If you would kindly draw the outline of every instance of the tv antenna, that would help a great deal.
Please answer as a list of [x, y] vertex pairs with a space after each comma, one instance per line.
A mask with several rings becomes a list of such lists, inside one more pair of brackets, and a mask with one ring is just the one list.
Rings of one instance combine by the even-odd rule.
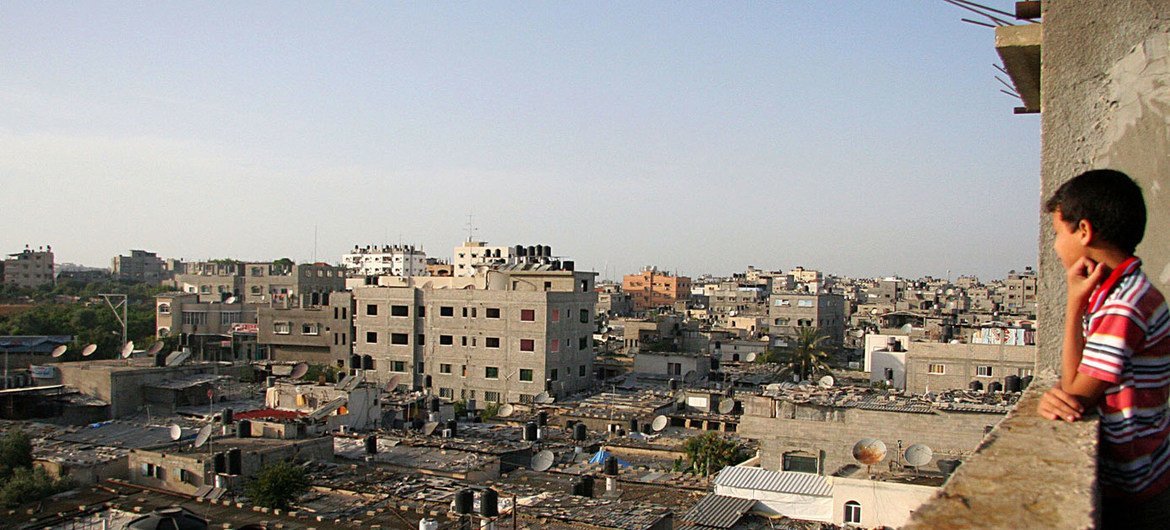
[[913, 444], [906, 449], [903, 456], [908, 465], [914, 467], [916, 472], [918, 468], [929, 463], [933, 457], [933, 452], [931, 448], [924, 444]]
[[474, 240], [474, 234], [479, 231], [474, 227], [473, 220], [473, 215], [469, 213], [468, 216], [468, 221], [466, 226], [468, 233], [467, 241], [470, 242]]
[[513, 405], [507, 403], [502, 405], [501, 405], [497, 413], [497, 417], [505, 418], [509, 417], [513, 414], [515, 410]]
[[307, 374], [309, 367], [307, 364], [302, 362], [297, 364], [293, 369], [288, 378], [295, 380], [299, 380]]
[[551, 468], [555, 460], [555, 456], [553, 452], [549, 450], [543, 450], [534, 455], [531, 461], [531, 467], [534, 471], [543, 472]]
[[67, 350], [68, 346], [63, 344], [58, 346], [52, 351], [51, 356], [54, 358], [59, 358], [64, 355]]
[[84, 347], [81, 353], [82, 357], [87, 357], [93, 354], [97, 349], [97, 345], [91, 343]]
[[169, 436], [172, 441], [177, 441], [181, 438], [182, 434], [182, 430], [180, 426], [176, 424], [169, 425]]
[[852, 450], [852, 455], [858, 462], [867, 466], [867, 473], [871, 466], [880, 462], [885, 459], [887, 452], [887, 448], [883, 441], [873, 438], [863, 438], [856, 443]]
[[120, 352], [122, 359], [129, 359], [134, 351], [134, 346], [135, 346], [133, 341], [129, 341], [124, 344]]
[[153, 356], [158, 354], [163, 348], [165, 344], [161, 341], [157, 341], [152, 344], [150, 348], [146, 352], [147, 354]]

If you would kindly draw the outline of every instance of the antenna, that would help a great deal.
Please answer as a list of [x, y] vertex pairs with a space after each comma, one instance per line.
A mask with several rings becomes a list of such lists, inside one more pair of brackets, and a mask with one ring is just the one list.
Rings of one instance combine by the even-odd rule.
[[934, 456], [931, 448], [924, 444], [913, 444], [906, 449], [903, 456], [908, 464], [916, 468], [928, 464]]
[[180, 426], [176, 424], [172, 424], [169, 428], [169, 436], [172, 441], [177, 441], [181, 438], [182, 434], [182, 430]]
[[547, 404], [552, 403], [552, 399], [547, 391], [542, 391], [533, 398], [533, 402], [539, 404]]
[[334, 412], [344, 405], [348, 402], [348, 397], [342, 396], [330, 401], [324, 405], [315, 410], [307, 416], [312, 421], [317, 421]]
[[82, 357], [87, 357], [93, 354], [97, 349], [97, 345], [91, 343], [84, 347], [81, 353]]
[[670, 420], [664, 415], [659, 415], [652, 420], [651, 427], [655, 432], [660, 432], [666, 428]]
[[900, 331], [904, 334], [908, 334], [907, 335], [912, 333], [913, 328], [911, 324], [908, 323], [900, 327]]
[[152, 356], [157, 354], [162, 350], [165, 345], [163, 341], [157, 341], [150, 346], [150, 347], [146, 352], [147, 354]]
[[685, 383], [689, 384], [693, 384], [696, 378], [697, 374], [696, 370], [689, 370], [683, 377]]
[[228, 305], [236, 303], [238, 299], [237, 297], [233, 295], [224, 300], [223, 303]]
[[210, 439], [212, 432], [213, 428], [213, 424], [207, 424], [202, 427], [196, 437], [194, 443], [194, 447], [197, 448], [202, 447]]
[[497, 413], [497, 417], [506, 418], [511, 416], [515, 411], [514, 405], [506, 403], [500, 406]]
[[755, 352], [748, 352], [745, 358], [746, 363], [747, 362], [755, 362], [757, 359], [757, 353]]
[[302, 362], [297, 364], [293, 369], [289, 376], [292, 379], [296, 380], [300, 379], [306, 375], [308, 371], [309, 367], [307, 364]]
[[718, 409], [719, 413], [724, 414], [731, 414], [734, 410], [737, 403], [733, 400], [729, 399], [724, 399], [719, 401]]
[[853, 457], [860, 463], [870, 466], [878, 463], [885, 459], [887, 451], [886, 445], [880, 440], [873, 438], [863, 438], [856, 443], [852, 450]]
[[534, 471], [543, 472], [551, 468], [555, 460], [555, 456], [553, 452], [549, 450], [543, 450], [534, 455], [531, 461], [531, 467]]
[[63, 344], [58, 346], [52, 351], [51, 356], [54, 358], [60, 358], [67, 350], [67, 345]]
[[188, 350], [182, 350], [184, 351], [173, 352], [166, 357], [165, 362], [165, 366], [178, 366], [188, 359], [193, 354]]
[[400, 375], [392, 375], [386, 385], [386, 391], [392, 393], [396, 391], [400, 379]]
[[123, 346], [120, 353], [122, 358], [127, 359], [133, 354], [134, 346], [134, 341], [128, 341]]
[[433, 434], [440, 424], [437, 422], [426, 422], [423, 427], [423, 435], [429, 436]]
[[818, 380], [818, 385], [822, 388], [830, 388], [834, 386], [835, 382], [834, 378], [830, 375], [826, 375]]

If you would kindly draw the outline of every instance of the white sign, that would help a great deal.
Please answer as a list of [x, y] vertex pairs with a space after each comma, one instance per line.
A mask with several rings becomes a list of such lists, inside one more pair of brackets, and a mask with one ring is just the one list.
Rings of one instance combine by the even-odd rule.
[[52, 366], [45, 366], [31, 365], [30, 370], [32, 377], [36, 379], [51, 379], [55, 377], [55, 368]]

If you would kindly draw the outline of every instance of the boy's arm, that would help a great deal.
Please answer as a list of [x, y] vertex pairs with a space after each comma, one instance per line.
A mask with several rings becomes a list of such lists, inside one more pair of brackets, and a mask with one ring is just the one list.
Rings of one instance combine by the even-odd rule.
[[1106, 268], [1090, 259], [1081, 257], [1067, 272], [1068, 294], [1062, 348], [1060, 385], [1044, 394], [1038, 407], [1038, 413], [1049, 419], [1064, 419], [1071, 421], [1079, 419], [1085, 410], [1095, 405], [1111, 383], [1078, 372], [1085, 346], [1083, 319], [1092, 292], [1101, 282]]

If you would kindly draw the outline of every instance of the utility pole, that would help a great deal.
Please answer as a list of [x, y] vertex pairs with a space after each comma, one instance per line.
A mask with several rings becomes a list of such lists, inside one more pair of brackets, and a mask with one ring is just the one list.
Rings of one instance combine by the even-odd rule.
[[[121, 344], [125, 345], [127, 341], [127, 315], [128, 297], [126, 294], [106, 293], [98, 293], [103, 297], [121, 325]], [[121, 299], [117, 304], [112, 303], [110, 298]], [[120, 315], [118, 311], [119, 307], [122, 310]]]

